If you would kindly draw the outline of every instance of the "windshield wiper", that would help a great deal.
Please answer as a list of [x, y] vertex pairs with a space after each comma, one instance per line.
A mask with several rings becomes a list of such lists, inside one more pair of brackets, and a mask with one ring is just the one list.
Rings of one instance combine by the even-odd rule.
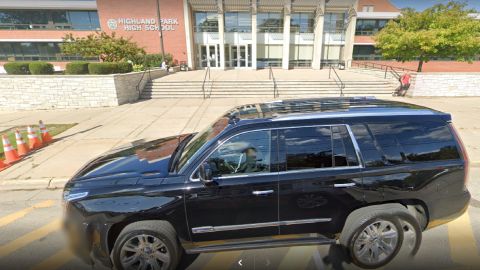
[[173, 170], [176, 166], [184, 149], [188, 142], [192, 139], [195, 134], [193, 133], [188, 135], [181, 141], [180, 141], [178, 145], [174, 151], [171, 155], [171, 158], [169, 162], [168, 169], [169, 172], [173, 172]]

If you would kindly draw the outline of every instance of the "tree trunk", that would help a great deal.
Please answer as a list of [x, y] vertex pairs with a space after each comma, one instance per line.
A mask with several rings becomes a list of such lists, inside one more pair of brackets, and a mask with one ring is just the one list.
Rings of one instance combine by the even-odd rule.
[[422, 72], [423, 65], [424, 61], [422, 60], [420, 60], [418, 65], [417, 72]]

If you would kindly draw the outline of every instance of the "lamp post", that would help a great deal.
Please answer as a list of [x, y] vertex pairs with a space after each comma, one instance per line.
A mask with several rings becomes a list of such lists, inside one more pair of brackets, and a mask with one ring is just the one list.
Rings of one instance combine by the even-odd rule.
[[163, 34], [161, 22], [160, 7], [160, 5], [159, 0], [156, 0], [157, 10], [157, 15], [159, 31], [160, 45], [161, 53], [162, 57], [162, 61], [165, 61], [164, 48], [163, 38]]

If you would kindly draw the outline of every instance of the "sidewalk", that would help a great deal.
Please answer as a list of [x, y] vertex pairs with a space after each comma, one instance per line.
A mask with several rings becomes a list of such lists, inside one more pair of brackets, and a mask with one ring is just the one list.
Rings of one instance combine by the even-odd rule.
[[[69, 123], [79, 124], [56, 137], [57, 141], [51, 145], [38, 151], [22, 161], [0, 173], [0, 190], [15, 189], [30, 189], [61, 188], [68, 179], [82, 166], [91, 159], [112, 148], [137, 140], [147, 140], [167, 136], [201, 130], [227, 110], [237, 105], [263, 101], [258, 99], [167, 99], [163, 100], [151, 100], [110, 108], [67, 110], [4, 112], [0, 112], [0, 129], [20, 125], [37, 123], [40, 118], [46, 123], [54, 124]], [[468, 150], [471, 164], [475, 166], [480, 165], [480, 124], [478, 120], [480, 113], [480, 98], [419, 98], [413, 99], [398, 98], [394, 99], [426, 106], [443, 111], [452, 113], [454, 122]]]

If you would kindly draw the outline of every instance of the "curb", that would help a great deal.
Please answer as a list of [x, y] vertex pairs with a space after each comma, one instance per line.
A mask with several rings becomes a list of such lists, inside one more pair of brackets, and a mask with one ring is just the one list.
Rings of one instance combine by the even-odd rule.
[[0, 191], [28, 190], [36, 190], [49, 189], [53, 190], [58, 189], [62, 189], [68, 181], [68, 178], [44, 178], [42, 179], [33, 179], [11, 180], [0, 180]]

